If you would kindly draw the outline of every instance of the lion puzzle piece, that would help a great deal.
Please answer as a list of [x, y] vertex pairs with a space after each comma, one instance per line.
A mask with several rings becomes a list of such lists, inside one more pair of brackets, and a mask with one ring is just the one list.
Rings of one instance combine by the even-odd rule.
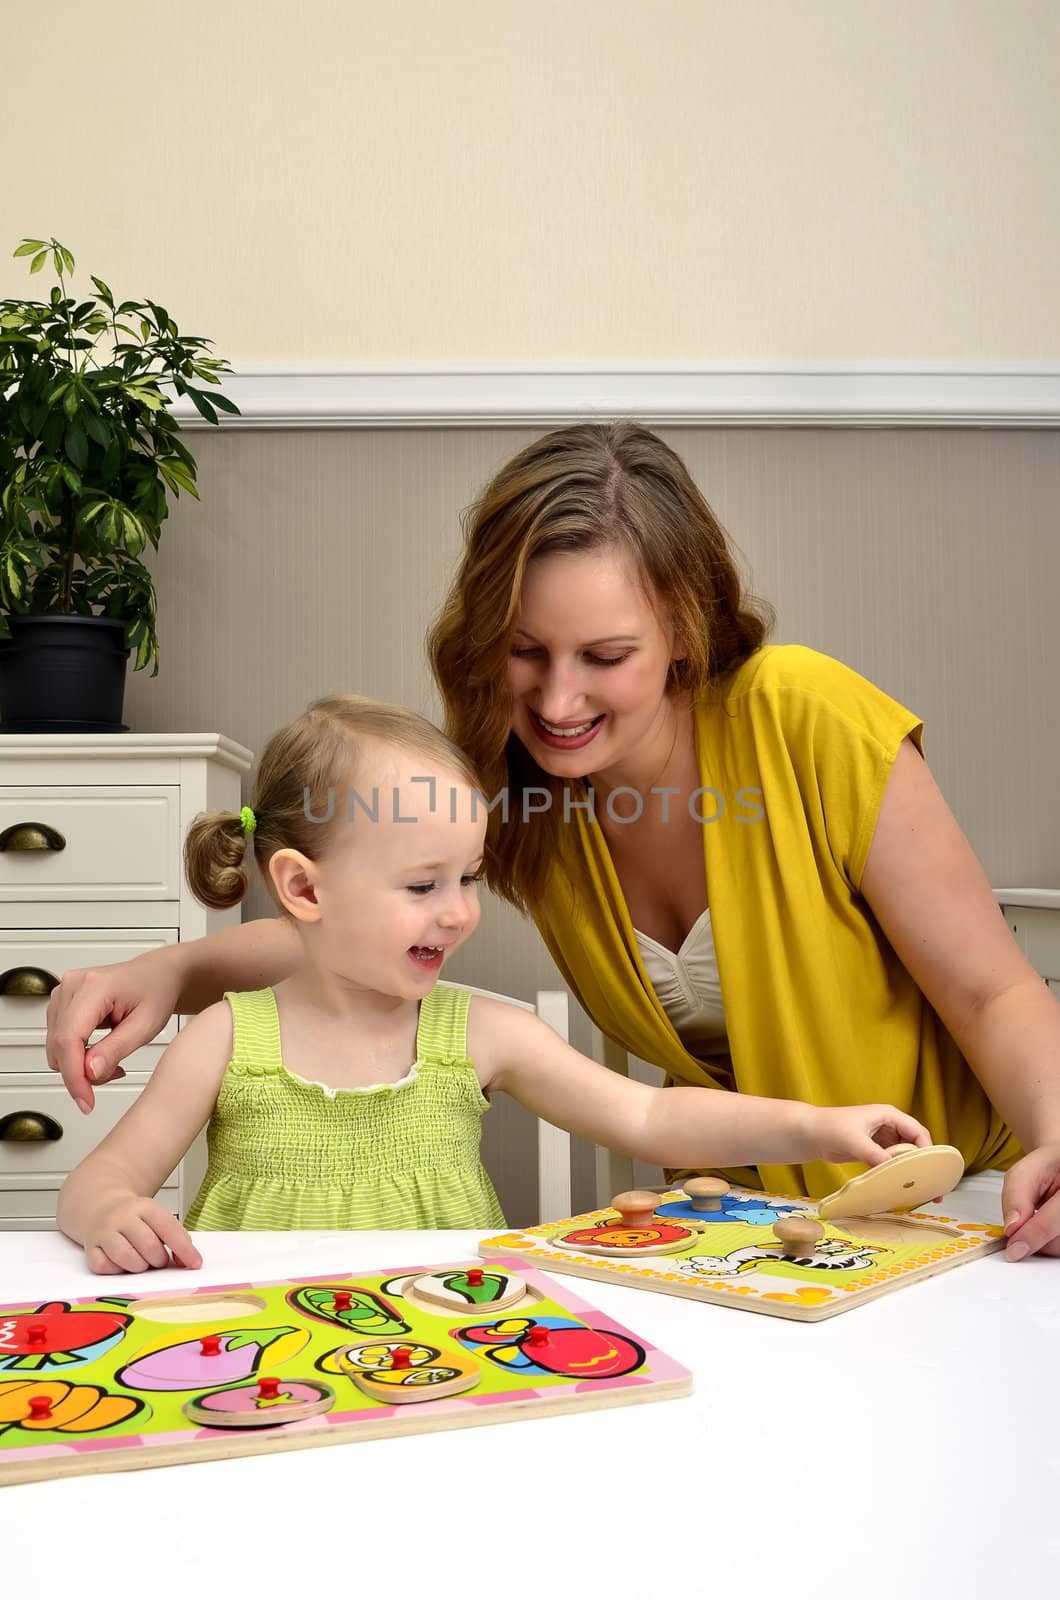
[[839, 1189], [819, 1202], [816, 1213], [822, 1220], [851, 1217], [870, 1217], [878, 1213], [911, 1210], [933, 1199], [940, 1198], [956, 1186], [964, 1172], [964, 1159], [957, 1149], [948, 1145], [918, 1147], [911, 1145], [896, 1145], [892, 1149], [888, 1160], [851, 1179]]
[[660, 1197], [652, 1191], [632, 1190], [613, 1197], [611, 1209], [619, 1213], [619, 1220], [596, 1221], [558, 1236], [554, 1242], [558, 1247], [588, 1254], [615, 1257], [636, 1257], [655, 1256], [683, 1251], [696, 1236], [693, 1229], [659, 1219], [654, 1213]]

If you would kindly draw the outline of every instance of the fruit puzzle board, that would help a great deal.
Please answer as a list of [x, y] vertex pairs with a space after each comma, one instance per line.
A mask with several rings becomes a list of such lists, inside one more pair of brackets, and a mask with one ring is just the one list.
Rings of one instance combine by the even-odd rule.
[[539, 1272], [514, 1262], [468, 1263], [165, 1292], [124, 1294], [0, 1307], [0, 1485], [101, 1471], [114, 1471], [405, 1434], [673, 1398], [692, 1390], [688, 1370]]
[[702, 1211], [677, 1189], [658, 1196], [653, 1215], [634, 1227], [613, 1208], [486, 1239], [478, 1248], [484, 1258], [515, 1255], [551, 1271], [617, 1283], [801, 1321], [819, 1321], [861, 1305], [895, 1289], [974, 1260], [1005, 1246], [1003, 1228], [915, 1211], [821, 1221], [819, 1240], [791, 1251], [772, 1230], [783, 1217], [817, 1217], [814, 1201], [734, 1188], [716, 1202], [716, 1210]]

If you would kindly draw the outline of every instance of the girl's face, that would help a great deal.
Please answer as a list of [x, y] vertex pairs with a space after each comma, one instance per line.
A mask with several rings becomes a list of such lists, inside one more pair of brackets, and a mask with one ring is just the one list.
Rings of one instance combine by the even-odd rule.
[[508, 673], [512, 700], [512, 729], [542, 769], [558, 778], [613, 775], [616, 783], [665, 759], [673, 728], [673, 705], [666, 692], [670, 665], [677, 652], [671, 628], [647, 594], [629, 558], [619, 551], [550, 554], [532, 560], [526, 571], [510, 649]]
[[300, 920], [313, 922], [318, 958], [334, 976], [355, 989], [417, 1000], [433, 988], [448, 958], [476, 928], [479, 918], [478, 887], [487, 818], [485, 807], [460, 775], [437, 769], [429, 758], [388, 752], [378, 766], [345, 789], [336, 788], [333, 838], [326, 853], [314, 864], [316, 915]]

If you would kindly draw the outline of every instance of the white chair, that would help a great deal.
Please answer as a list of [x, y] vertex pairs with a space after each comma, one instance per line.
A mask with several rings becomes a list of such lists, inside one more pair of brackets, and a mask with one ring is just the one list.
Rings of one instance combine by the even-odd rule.
[[[539, 1118], [537, 1149], [538, 1173], [538, 1221], [562, 1220], [571, 1214], [571, 1145], [569, 1133]], [[534, 1003], [472, 986], [453, 983], [445, 986], [463, 990], [471, 994], [507, 1003], [534, 1012], [569, 1043], [569, 998], [566, 991], [539, 990]]]
[[[613, 1197], [634, 1188], [634, 1170], [632, 1158], [598, 1145], [595, 1149], [595, 1191], [597, 1208], [609, 1207]], [[590, 1053], [593, 1059], [626, 1077], [630, 1077], [629, 1054], [624, 1048], [605, 1036], [594, 1025], [591, 1030], [591, 1042]]]

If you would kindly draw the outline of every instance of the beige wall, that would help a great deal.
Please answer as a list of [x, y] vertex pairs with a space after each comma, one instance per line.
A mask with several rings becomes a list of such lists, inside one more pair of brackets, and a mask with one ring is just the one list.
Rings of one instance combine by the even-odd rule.
[[[663, 430], [688, 461], [779, 615], [776, 638], [803, 642], [842, 658], [924, 716], [932, 766], [995, 885], [1060, 885], [1058, 690], [1060, 683], [1060, 538], [1060, 434], [1054, 431], [718, 430]], [[495, 467], [531, 435], [521, 429], [196, 433], [203, 502], [177, 506], [153, 565], [159, 590], [162, 661], [159, 679], [131, 676], [126, 718], [136, 730], [220, 730], [259, 751], [267, 733], [319, 693], [346, 687], [438, 712], [423, 654], [423, 636], [459, 554], [459, 515]], [[450, 973], [460, 980], [529, 998], [557, 977], [532, 927], [494, 902]], [[488, 1119], [485, 1152], [512, 1220], [525, 1220], [534, 1210], [533, 1119], [502, 1097]], [[268, 906], [259, 891], [248, 909], [261, 914]]]
[[169, 9], [132, 0], [4, 1], [0, 41], [5, 62], [0, 295], [24, 292], [25, 266], [6, 259], [19, 236], [55, 233], [75, 251], [86, 291], [91, 270], [128, 295], [150, 295], [234, 361], [363, 362], [1055, 361], [1060, 355], [1060, 185], [1060, 9], [1055, 0], [439, 0], [186, 0]]

